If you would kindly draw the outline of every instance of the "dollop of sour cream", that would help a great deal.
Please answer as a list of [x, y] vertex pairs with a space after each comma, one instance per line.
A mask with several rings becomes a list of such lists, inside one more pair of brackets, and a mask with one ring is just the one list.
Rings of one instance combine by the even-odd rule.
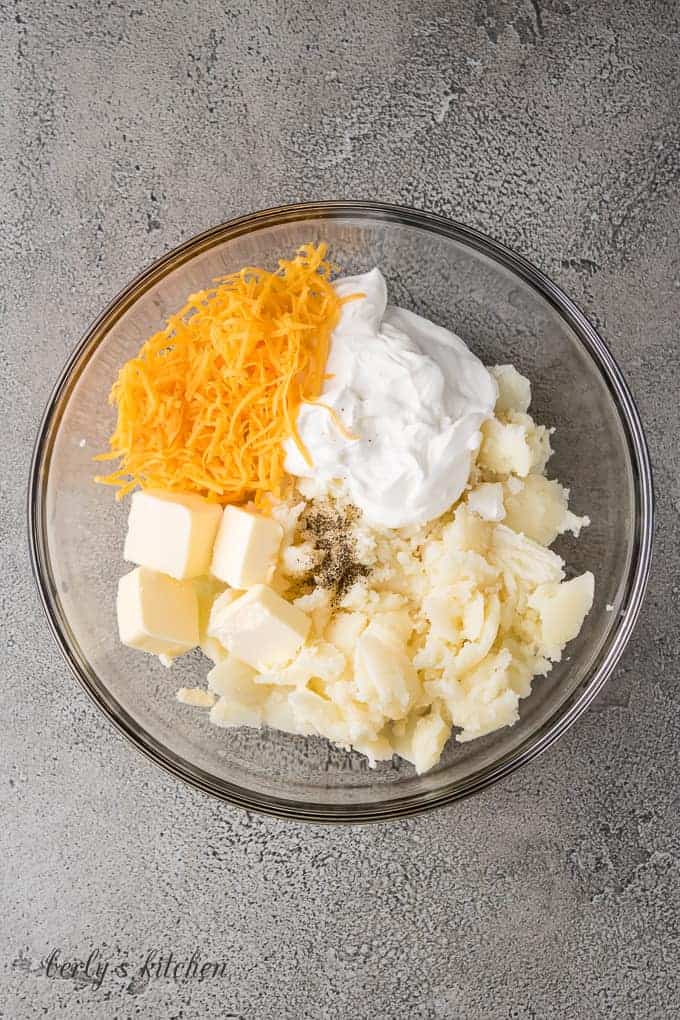
[[376, 268], [367, 274], [340, 279], [333, 284], [341, 297], [359, 293], [365, 295], [343, 305], [339, 323], [333, 333], [327, 368], [328, 377], [320, 401], [334, 409], [345, 429], [341, 430], [324, 407], [304, 403], [298, 413], [297, 426], [314, 464], [308, 465], [292, 439], [285, 443], [286, 470], [295, 476], [314, 477], [321, 483], [342, 479], [349, 498], [373, 524], [394, 528], [423, 523], [440, 515], [459, 498], [468, 481], [473, 455], [481, 443], [480, 425], [492, 415], [498, 392], [494, 378], [458, 336], [420, 316], [387, 303], [387, 287], [382, 273]]

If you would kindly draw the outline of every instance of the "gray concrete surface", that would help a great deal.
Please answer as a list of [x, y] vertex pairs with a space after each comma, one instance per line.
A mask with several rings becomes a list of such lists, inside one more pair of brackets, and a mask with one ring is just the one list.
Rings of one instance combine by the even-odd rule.
[[[176, 0], [139, 2], [0, 0], [1, 357], [3, 416], [0, 515], [2, 542], [2, 643], [0, 1017], [143, 1018], [489, 1018], [668, 1018], [680, 1010], [678, 718], [679, 485], [680, 154], [680, 6], [669, 0], [441, 0], [279, 4]], [[545, 757], [480, 797], [432, 815], [380, 827], [328, 830], [250, 816], [177, 785], [124, 744], [71, 680], [46, 629], [30, 577], [24, 522], [25, 483], [34, 432], [53, 379], [90, 318], [141, 266], [200, 229], [255, 208], [316, 197], [371, 197], [412, 204], [460, 218], [518, 248], [562, 284], [598, 324], [628, 376], [647, 427], [655, 463], [659, 520], [654, 574], [641, 622], [615, 678], [593, 709]], [[113, 974], [115, 964], [137, 966], [153, 949], [223, 963], [224, 976], [178, 983], [164, 977], [139, 981]], [[100, 985], [45, 972], [44, 959], [55, 948], [68, 960], [98, 950], [112, 965]]]

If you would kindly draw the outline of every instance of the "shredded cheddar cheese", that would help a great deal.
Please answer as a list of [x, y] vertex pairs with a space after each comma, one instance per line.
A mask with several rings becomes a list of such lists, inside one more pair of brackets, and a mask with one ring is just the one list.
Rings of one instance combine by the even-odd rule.
[[331, 269], [325, 244], [306, 244], [289, 260], [280, 260], [277, 272], [249, 267], [215, 281], [214, 287], [190, 296], [183, 308], [168, 319], [166, 327], [147, 340], [136, 355], [122, 367], [108, 399], [117, 409], [117, 426], [110, 440], [110, 451], [97, 460], [119, 459], [118, 469], [95, 480], [116, 487], [118, 500], [137, 486], [196, 493], [223, 504], [251, 499], [265, 507], [268, 494], [280, 495], [285, 478], [283, 440], [292, 437], [308, 463], [312, 463], [295, 426], [300, 403], [317, 399], [322, 390], [331, 334], [338, 320], [341, 302], [330, 281]]

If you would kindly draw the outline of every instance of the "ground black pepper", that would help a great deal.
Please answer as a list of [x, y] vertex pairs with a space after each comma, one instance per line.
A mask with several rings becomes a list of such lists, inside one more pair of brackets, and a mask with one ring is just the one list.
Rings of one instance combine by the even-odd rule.
[[301, 517], [300, 523], [304, 538], [312, 543], [321, 556], [310, 574], [316, 586], [333, 590], [333, 602], [339, 601], [359, 578], [368, 576], [370, 569], [357, 558], [355, 538], [352, 525], [359, 517], [359, 510], [353, 506], [340, 508], [330, 501], [323, 501], [310, 504]]

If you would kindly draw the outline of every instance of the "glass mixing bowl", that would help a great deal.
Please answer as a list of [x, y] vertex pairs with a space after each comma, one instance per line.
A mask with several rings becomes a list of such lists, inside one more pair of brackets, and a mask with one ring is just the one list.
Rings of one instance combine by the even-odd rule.
[[[450, 802], [484, 788], [540, 753], [570, 726], [597, 694], [620, 658], [638, 616], [650, 563], [653, 497], [649, 458], [637, 411], [620, 371], [605, 345], [583, 315], [557, 287], [522, 258], [474, 230], [431, 214], [374, 203], [328, 202], [268, 210], [227, 223], [190, 240], [141, 273], [96, 320], [74, 352], [55, 387], [38, 433], [30, 481], [29, 525], [34, 571], [48, 620], [70, 668], [92, 699], [136, 746], [173, 775], [231, 803], [277, 815], [310, 820], [355, 822], [404, 816]], [[166, 670], [156, 659], [122, 647], [118, 639], [115, 610], [116, 581], [127, 568], [122, 556], [127, 507], [114, 502], [111, 489], [93, 483], [93, 454], [106, 449], [115, 416], [106, 399], [119, 367], [185, 298], [215, 278], [249, 264], [272, 266], [303, 242], [324, 240], [344, 274], [379, 266], [387, 277], [391, 299], [455, 330], [487, 364], [512, 362], [533, 384], [532, 412], [539, 421], [556, 426], [551, 474], [571, 489], [572, 508], [593, 521], [577, 541], [563, 537], [557, 546], [574, 574], [590, 568], [596, 577], [595, 603], [581, 633], [546, 679], [538, 677], [515, 726], [463, 745], [451, 739], [437, 768], [422, 776], [398, 758], [371, 770], [362, 756], [339, 751], [321, 738], [299, 738], [271, 730], [218, 729], [203, 714], [178, 703], [173, 695], [180, 686], [202, 683], [210, 664], [196, 651]]]

